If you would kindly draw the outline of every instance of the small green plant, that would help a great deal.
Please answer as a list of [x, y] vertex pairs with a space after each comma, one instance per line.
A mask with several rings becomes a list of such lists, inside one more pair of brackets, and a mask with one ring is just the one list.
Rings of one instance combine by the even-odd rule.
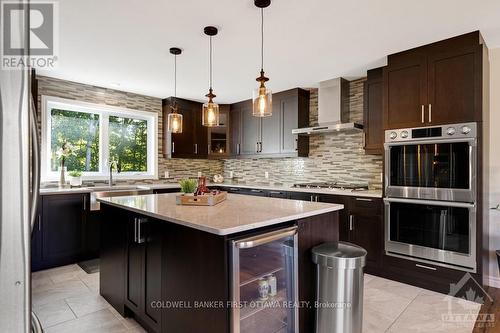
[[197, 180], [193, 179], [181, 179], [179, 183], [181, 187], [181, 191], [184, 193], [194, 193], [197, 187]]
[[78, 170], [74, 170], [70, 172], [69, 171], [69, 175], [72, 177], [80, 177], [82, 176], [82, 172]]

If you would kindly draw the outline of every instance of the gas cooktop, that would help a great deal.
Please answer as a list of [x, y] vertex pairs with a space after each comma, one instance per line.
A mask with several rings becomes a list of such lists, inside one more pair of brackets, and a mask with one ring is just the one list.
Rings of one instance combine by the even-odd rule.
[[360, 191], [364, 191], [368, 190], [368, 185], [353, 184], [338, 182], [312, 182], [310, 183], [299, 183], [292, 186], [293, 188], [320, 189], [332, 189], [343, 190]]

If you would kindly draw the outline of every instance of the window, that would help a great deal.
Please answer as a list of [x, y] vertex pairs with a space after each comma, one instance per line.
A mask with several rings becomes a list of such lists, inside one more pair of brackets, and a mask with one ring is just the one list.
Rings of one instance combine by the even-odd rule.
[[136, 179], [157, 178], [157, 151], [156, 147], [157, 135], [157, 113], [132, 110], [52, 97], [42, 96], [42, 180], [58, 180], [61, 159], [58, 153], [63, 145], [70, 148], [71, 152], [65, 159], [65, 166], [68, 171], [78, 170], [82, 172], [84, 179], [91, 180], [106, 179], [109, 175], [109, 167], [110, 161], [116, 162], [119, 170], [113, 174], [115, 178]]

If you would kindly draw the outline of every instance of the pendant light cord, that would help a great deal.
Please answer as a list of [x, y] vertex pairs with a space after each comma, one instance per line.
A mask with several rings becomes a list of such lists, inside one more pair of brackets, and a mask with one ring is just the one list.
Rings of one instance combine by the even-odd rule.
[[264, 10], [265, 9], [261, 8], [261, 71], [263, 71], [264, 55]]
[[174, 55], [174, 99], [176, 99], [177, 92], [176, 89], [176, 85], [177, 69], [177, 63], [176, 58], [177, 60], [177, 55]]
[[209, 74], [209, 85], [211, 90], [212, 88], [212, 36], [210, 36], [209, 40], [210, 52], [209, 67], [210, 65]]

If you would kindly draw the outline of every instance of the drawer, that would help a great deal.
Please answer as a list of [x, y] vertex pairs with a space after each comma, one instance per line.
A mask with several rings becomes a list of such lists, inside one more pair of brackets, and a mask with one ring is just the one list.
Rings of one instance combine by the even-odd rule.
[[381, 216], [383, 212], [383, 203], [382, 199], [376, 198], [352, 197], [349, 201], [349, 208], [352, 214], [360, 215], [377, 216]]

